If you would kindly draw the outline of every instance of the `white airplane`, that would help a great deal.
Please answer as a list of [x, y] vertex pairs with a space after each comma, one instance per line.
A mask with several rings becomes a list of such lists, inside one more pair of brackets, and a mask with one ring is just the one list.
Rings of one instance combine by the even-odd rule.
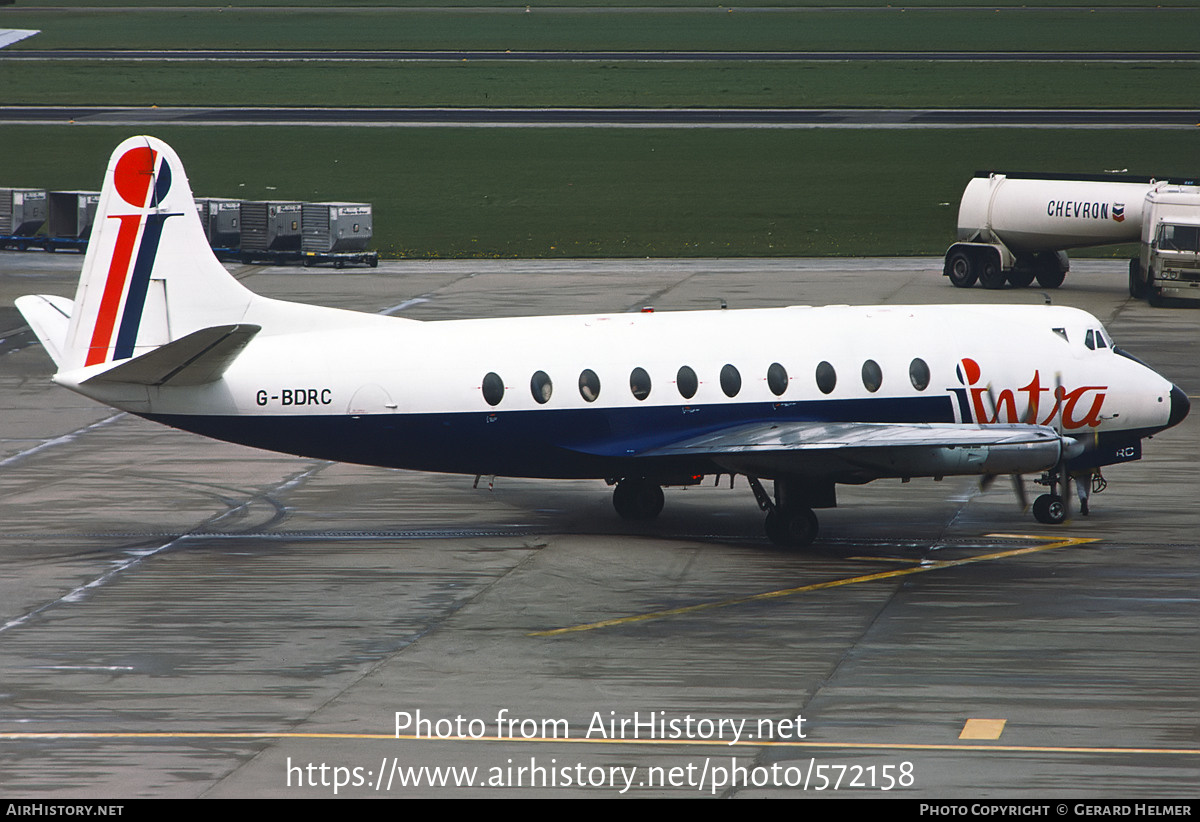
[[[1046, 306], [826, 306], [425, 322], [280, 301], [255, 295], [230, 276], [209, 251], [180, 159], [166, 143], [139, 136], [118, 145], [110, 161], [76, 297], [25, 296], [16, 303], [58, 367], [54, 382], [94, 399], [163, 424], [232, 442], [315, 458], [466, 475], [605, 479], [616, 486], [612, 502], [622, 517], [649, 520], [663, 508], [662, 486], [695, 484], [706, 475], [745, 474], [766, 517], [766, 532], [777, 544], [806, 545], [817, 536], [815, 508], [835, 506], [835, 484], [897, 478], [1040, 473], [1049, 490], [1033, 506], [1037, 520], [1055, 524], [1067, 519], [1070, 477], [1086, 483], [1098, 466], [1139, 459], [1141, 440], [1180, 422], [1190, 409], [1184, 392], [1115, 346], [1099, 321], [1081, 310]], [[762, 479], [774, 480], [773, 496], [764, 491]]]

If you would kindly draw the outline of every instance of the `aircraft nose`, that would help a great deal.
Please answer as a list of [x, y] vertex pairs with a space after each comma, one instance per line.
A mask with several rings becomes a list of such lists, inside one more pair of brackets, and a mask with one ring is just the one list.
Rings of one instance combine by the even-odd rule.
[[1173, 385], [1170, 394], [1170, 414], [1168, 422], [1168, 427], [1174, 426], [1181, 422], [1188, 414], [1190, 410], [1190, 401], [1185, 393], [1177, 386]]

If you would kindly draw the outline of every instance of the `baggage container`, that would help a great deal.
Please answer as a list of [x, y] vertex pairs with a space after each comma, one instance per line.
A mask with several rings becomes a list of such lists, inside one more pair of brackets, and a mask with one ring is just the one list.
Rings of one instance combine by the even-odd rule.
[[240, 205], [241, 233], [240, 247], [242, 251], [270, 251], [301, 250], [301, 218], [302, 206], [300, 202], [258, 201], [243, 201]]
[[215, 248], [238, 248], [241, 242], [241, 200], [228, 198], [204, 198], [197, 201], [198, 210], [205, 233], [210, 245]]
[[35, 234], [46, 221], [48, 208], [46, 190], [30, 188], [0, 188], [0, 235], [13, 235], [26, 236]]
[[372, 205], [363, 203], [326, 202], [322, 203], [304, 203], [302, 207], [302, 251], [321, 253], [328, 252], [359, 251], [366, 249], [372, 237]]
[[75, 239], [87, 239], [90, 235], [99, 199], [100, 193], [93, 191], [53, 191], [48, 193], [48, 223], [47, 232], [52, 238]]

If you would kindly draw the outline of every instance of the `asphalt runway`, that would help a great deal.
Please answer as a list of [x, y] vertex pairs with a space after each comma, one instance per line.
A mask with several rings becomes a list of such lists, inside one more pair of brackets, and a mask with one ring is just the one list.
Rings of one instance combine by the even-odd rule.
[[513, 62], [801, 62], [923, 61], [950, 62], [1093, 62], [1097, 63], [1194, 62], [1200, 59], [1200, 53], [1185, 51], [1084, 51], [1062, 52], [1034, 51], [782, 51], [548, 50], [271, 49], [41, 49], [22, 48], [0, 52], [0, 60], [128, 60], [162, 62], [185, 61], [306, 61], [339, 62], [372, 61], [427, 62], [478, 60]]
[[[0, 253], [0, 783], [7, 798], [620, 796], [1194, 799], [1200, 773], [1200, 541], [1196, 530], [1200, 413], [1146, 443], [1144, 460], [1107, 469], [1108, 491], [1093, 498], [1093, 513], [1056, 529], [1034, 523], [1003, 480], [984, 492], [969, 478], [881, 482], [839, 490], [839, 508], [820, 512], [823, 533], [812, 551], [791, 554], [771, 546], [747, 485], [669, 489], [663, 516], [637, 528], [616, 518], [604, 483], [485, 479], [391, 471], [293, 458], [200, 439], [92, 403], [48, 382], [53, 367], [10, 306], [21, 293], [74, 294], [79, 256]], [[426, 319], [624, 310], [838, 303], [1041, 302], [1038, 291], [954, 290], [940, 274], [940, 259], [385, 262], [376, 270], [235, 268], [249, 288], [272, 296]], [[1197, 398], [1197, 311], [1153, 308], [1127, 298], [1123, 261], [1078, 261], [1053, 301], [1092, 310], [1120, 343]]]
[[872, 108], [801, 109], [791, 108], [595, 108], [573, 107], [522, 108], [266, 107], [0, 106], [0, 123], [52, 125], [159, 125], [164, 123], [194, 125], [300, 125], [402, 127], [406, 126], [613, 127], [919, 128], [1013, 127], [1018, 128], [1194, 128], [1200, 120], [1200, 109], [904, 109]]

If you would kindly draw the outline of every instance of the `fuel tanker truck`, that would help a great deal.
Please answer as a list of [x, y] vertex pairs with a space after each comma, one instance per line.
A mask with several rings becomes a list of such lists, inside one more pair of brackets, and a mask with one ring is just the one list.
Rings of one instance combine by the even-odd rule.
[[1130, 294], [1156, 301], [1167, 298], [1200, 300], [1200, 188], [1193, 180], [1179, 181], [1133, 177], [1087, 177], [1064, 175], [978, 172], [964, 190], [958, 215], [957, 242], [946, 251], [943, 274], [957, 287], [971, 287], [978, 280], [985, 288], [1026, 287], [1036, 280], [1042, 288], [1058, 288], [1069, 269], [1068, 249], [1093, 246], [1141, 242], [1140, 254], [1130, 262]]

